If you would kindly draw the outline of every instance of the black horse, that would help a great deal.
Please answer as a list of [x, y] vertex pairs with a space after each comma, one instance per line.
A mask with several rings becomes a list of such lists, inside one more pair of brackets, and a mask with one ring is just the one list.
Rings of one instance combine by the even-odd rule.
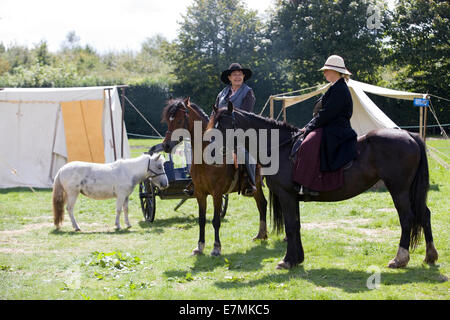
[[[430, 211], [426, 205], [426, 201], [429, 184], [428, 164], [424, 142], [417, 134], [397, 129], [378, 129], [358, 138], [357, 148], [358, 155], [350, 168], [344, 171], [344, 185], [340, 188], [332, 191], [322, 192], [317, 196], [310, 196], [310, 201], [328, 202], [345, 200], [360, 194], [368, 189], [381, 179], [385, 184], [391, 195], [399, 216], [402, 231], [399, 248], [396, 257], [389, 262], [389, 267], [396, 268], [405, 267], [409, 261], [409, 247], [414, 250], [419, 244], [422, 228], [425, 234], [426, 246], [426, 256], [424, 261], [429, 264], [434, 264], [438, 258], [438, 254], [434, 246], [433, 241], [430, 218]], [[287, 251], [283, 260], [279, 262], [277, 268], [290, 268], [304, 261], [304, 254], [300, 233], [300, 218], [298, 201], [306, 200], [297, 194], [292, 177], [293, 164], [289, 158], [294, 136], [298, 134], [299, 129], [288, 124], [280, 122], [236, 109], [229, 103], [228, 108], [214, 109], [207, 128], [216, 128], [224, 132], [228, 129], [267, 129], [269, 133], [267, 141], [267, 151], [271, 148], [271, 131], [277, 128], [280, 140], [275, 142], [279, 152], [279, 171], [273, 175], [265, 176], [271, 195], [271, 203], [275, 228], [280, 231], [283, 225], [283, 218], [287, 240]]]

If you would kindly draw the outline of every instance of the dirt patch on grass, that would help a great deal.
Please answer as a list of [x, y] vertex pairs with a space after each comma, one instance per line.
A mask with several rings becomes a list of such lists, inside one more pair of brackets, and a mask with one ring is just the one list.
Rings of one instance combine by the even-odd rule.
[[380, 212], [396, 212], [396, 209], [394, 208], [380, 208], [382, 209], [378, 209], [375, 211]]
[[356, 225], [366, 224], [371, 223], [372, 219], [357, 218], [355, 219], [340, 219], [332, 221], [320, 222], [303, 223], [302, 222], [301, 227], [307, 230], [314, 229], [335, 229], [345, 227], [353, 227]]
[[326, 230], [343, 229], [361, 234], [361, 238], [352, 237], [352, 240], [357, 241], [367, 240], [376, 241], [384, 241], [388, 237], [394, 236], [398, 233], [392, 230], [384, 228], [370, 228], [364, 227], [371, 224], [374, 219], [360, 218], [355, 219], [340, 219], [332, 221], [303, 223], [301, 225], [302, 229], [307, 230]]
[[12, 230], [8, 230], [0, 231], [0, 237], [3, 236], [13, 236], [22, 234], [31, 231], [53, 226], [53, 224], [46, 222], [48, 223], [38, 223], [25, 225], [24, 228]]

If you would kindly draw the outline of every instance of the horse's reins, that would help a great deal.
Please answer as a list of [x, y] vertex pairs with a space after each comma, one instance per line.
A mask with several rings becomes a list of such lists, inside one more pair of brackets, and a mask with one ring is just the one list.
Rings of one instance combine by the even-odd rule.
[[[304, 134], [303, 132], [299, 131], [291, 136], [291, 138], [287, 139], [277, 146], [279, 148], [289, 143], [290, 142], [303, 134]], [[237, 128], [235, 121], [235, 114], [234, 109], [232, 113], [231, 112], [232, 124], [233, 130], [236, 130]], [[269, 148], [271, 149], [266, 148], [266, 151], [271, 150], [275, 147]], [[235, 149], [236, 152], [236, 146], [234, 149]]]

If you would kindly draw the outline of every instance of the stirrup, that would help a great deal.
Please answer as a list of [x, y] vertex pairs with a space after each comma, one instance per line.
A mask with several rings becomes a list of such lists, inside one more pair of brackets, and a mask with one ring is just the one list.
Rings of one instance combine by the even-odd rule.
[[248, 197], [252, 197], [256, 191], [256, 188], [255, 187], [250, 185], [251, 186], [249, 186], [242, 191], [242, 195]]
[[300, 195], [319, 196], [319, 192], [315, 191], [303, 186], [304, 185], [300, 186], [300, 189], [298, 193]]
[[193, 184], [192, 182], [188, 184], [184, 190], [183, 188], [183, 192], [185, 195], [190, 197], [194, 195], [194, 189]]

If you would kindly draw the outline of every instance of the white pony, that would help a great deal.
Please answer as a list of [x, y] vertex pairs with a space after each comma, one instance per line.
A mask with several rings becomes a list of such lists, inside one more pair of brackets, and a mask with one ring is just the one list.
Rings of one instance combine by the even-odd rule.
[[75, 231], [81, 231], [73, 215], [74, 206], [79, 193], [94, 199], [106, 199], [116, 197], [116, 217], [115, 224], [117, 229], [120, 229], [120, 214], [123, 207], [124, 212], [125, 223], [129, 229], [131, 226], [128, 219], [128, 204], [129, 196], [133, 191], [137, 183], [148, 178], [152, 178], [152, 183], [161, 189], [167, 188], [168, 184], [168, 180], [164, 170], [164, 157], [159, 154], [151, 156], [147, 154], [144, 154], [139, 157], [125, 160], [121, 159], [112, 163], [102, 164], [76, 161], [68, 163], [59, 169], [54, 181], [53, 188], [53, 203], [54, 223], [57, 229], [59, 229], [64, 217], [64, 206], [67, 202], [67, 210]]

